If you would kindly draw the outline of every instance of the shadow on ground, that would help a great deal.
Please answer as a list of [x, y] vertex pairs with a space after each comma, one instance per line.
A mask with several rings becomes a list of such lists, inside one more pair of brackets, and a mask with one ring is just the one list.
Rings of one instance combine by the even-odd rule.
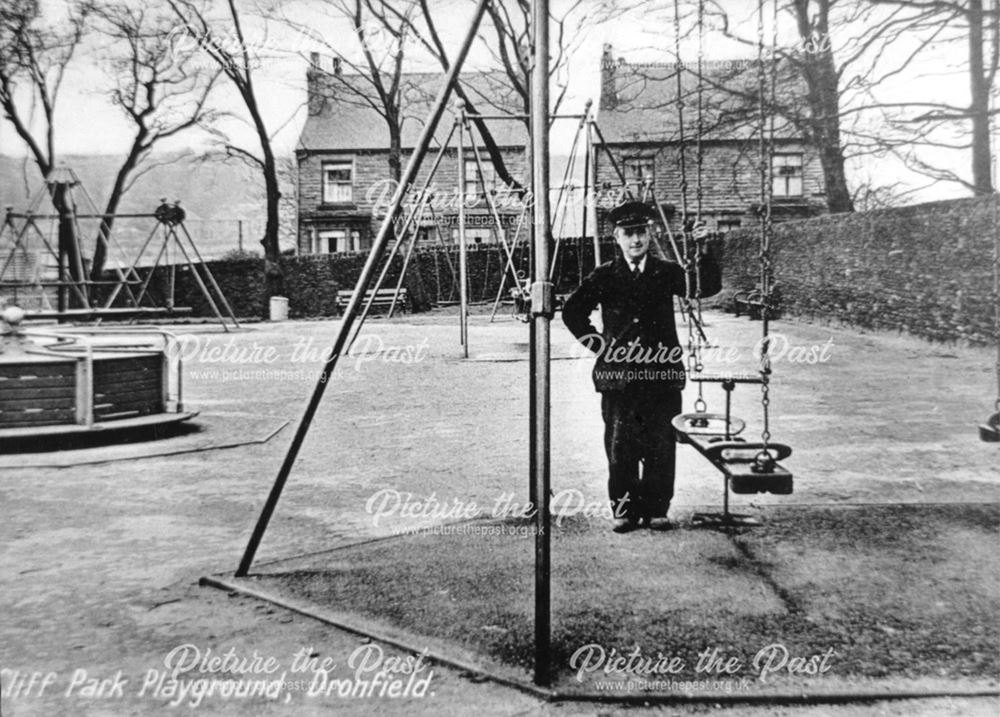
[[[773, 509], [766, 527], [727, 533], [691, 528], [686, 521], [669, 533], [612, 534], [605, 522], [578, 519], [554, 525], [552, 555], [553, 654], [557, 687], [570, 690], [665, 691], [711, 689], [748, 691], [994, 688], [999, 667], [1000, 601], [996, 580], [999, 559], [994, 550], [1000, 521], [1000, 506], [966, 504]], [[484, 520], [458, 524], [269, 565], [252, 579], [257, 588], [291, 599], [343, 611], [349, 605], [361, 619], [407, 632], [413, 640], [442, 639], [527, 675], [533, 659], [533, 537], [529, 522]]]

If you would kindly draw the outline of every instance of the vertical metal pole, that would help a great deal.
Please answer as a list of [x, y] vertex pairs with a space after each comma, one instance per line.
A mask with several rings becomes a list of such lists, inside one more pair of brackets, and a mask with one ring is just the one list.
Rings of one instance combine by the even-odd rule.
[[[529, 503], [536, 512], [539, 506], [536, 481], [536, 436], [534, 428], [536, 424], [536, 390], [535, 373], [536, 355], [535, 324], [532, 313], [533, 307], [531, 303], [534, 297], [529, 297], [528, 316], [529, 338], [529, 408], [528, 433], [529, 469], [528, 483]], [[535, 212], [534, 195], [535, 197], [533, 148], [529, 146], [526, 151], [526, 165], [529, 177], [529, 194], [526, 200], [531, 213], [531, 218], [528, 230], [528, 244], [527, 251], [529, 262], [528, 270], [529, 290], [533, 288], [535, 277], [535, 263], [534, 250], [536, 233], [534, 220]], [[531, 105], [534, 100], [529, 91], [529, 116], [531, 112]]]
[[179, 413], [183, 412], [184, 408], [183, 399], [183, 359], [178, 354], [177, 363], [177, 376], [176, 383], [177, 387], [176, 412]]
[[165, 413], [169, 411], [170, 393], [170, 375], [171, 361], [169, 351], [165, 349], [161, 357], [160, 367], [161, 373], [161, 407], [160, 412]]
[[468, 358], [469, 354], [468, 337], [468, 298], [467, 294], [468, 278], [465, 205], [466, 201], [466, 176], [464, 152], [464, 144], [466, 120], [464, 101], [458, 101], [459, 116], [457, 149], [459, 202], [458, 211], [459, 254], [460, 319], [460, 335], [464, 358]]
[[94, 423], [93, 356], [92, 346], [88, 343], [85, 354], [78, 359], [75, 368], [75, 424], [92, 428]]
[[[592, 184], [590, 180], [591, 166], [591, 139], [589, 126], [592, 101], [588, 99], [585, 106], [583, 125], [585, 135], [584, 142], [584, 171], [583, 194], [583, 207], [581, 233], [581, 238], [577, 248], [578, 260], [578, 285], [583, 283], [583, 264], [582, 255], [583, 245], [587, 236], [590, 205], [590, 193], [592, 189]], [[595, 266], [599, 264], [599, 254], [595, 236], [594, 248], [595, 252]]]
[[531, 130], [533, 166], [534, 212], [534, 271], [532, 291], [532, 307], [533, 343], [532, 368], [534, 391], [531, 397], [534, 403], [532, 430], [535, 454], [533, 481], [538, 501], [536, 505], [535, 650], [534, 683], [546, 686], [550, 681], [550, 566], [550, 324], [553, 307], [553, 291], [549, 276], [549, 246], [551, 230], [549, 212], [549, 67], [548, 0], [533, 0], [534, 64], [532, 75]]
[[595, 268], [601, 265], [600, 237], [597, 219], [597, 173], [596, 154], [594, 146], [594, 121], [592, 113], [588, 112], [588, 116], [586, 142], [587, 162], [589, 169], [586, 173], [585, 181], [589, 183], [589, 191], [585, 196], [585, 217], [589, 216], [592, 218], [593, 234], [594, 262]]
[[418, 141], [404, 171], [389, 209], [382, 223], [347, 307], [336, 339], [329, 351], [306, 408], [236, 571], [234, 577], [243, 577], [247, 575], [264, 534], [321, 400], [341, 354], [365, 293], [370, 285], [378, 263], [389, 241], [392, 227], [405, 197], [406, 189], [412, 184], [433, 138], [455, 83], [477, 33], [488, 0], [479, 0], [471, 25], [461, 47], [449, 71]]

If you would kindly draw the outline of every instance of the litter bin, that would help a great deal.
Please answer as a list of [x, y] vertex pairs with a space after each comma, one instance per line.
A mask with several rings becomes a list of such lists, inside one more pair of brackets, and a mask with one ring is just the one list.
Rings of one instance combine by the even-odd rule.
[[274, 296], [270, 298], [269, 315], [271, 321], [283, 321], [288, 319], [288, 298], [279, 296]]

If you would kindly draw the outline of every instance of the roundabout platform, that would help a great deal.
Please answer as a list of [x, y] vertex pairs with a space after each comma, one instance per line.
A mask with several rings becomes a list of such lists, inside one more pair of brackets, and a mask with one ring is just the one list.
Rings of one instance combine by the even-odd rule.
[[21, 327], [26, 313], [16, 307], [6, 307], [0, 315], [3, 330], [0, 334], [0, 453], [50, 449], [55, 445], [77, 445], [128, 440], [128, 436], [164, 436], [174, 427], [197, 416], [197, 411], [187, 410], [183, 406], [181, 366], [172, 333], [162, 329], [130, 330], [126, 333], [97, 328], [86, 333], [46, 329], [28, 332]]

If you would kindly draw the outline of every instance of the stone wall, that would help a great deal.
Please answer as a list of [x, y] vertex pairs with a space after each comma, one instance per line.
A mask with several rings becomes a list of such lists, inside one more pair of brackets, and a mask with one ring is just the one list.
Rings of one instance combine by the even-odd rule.
[[[865, 213], [832, 215], [775, 225], [772, 252], [784, 310], [797, 315], [837, 320], [860, 327], [897, 330], [935, 340], [992, 343], [993, 337], [992, 257], [999, 210], [996, 196], [924, 204]], [[758, 280], [759, 233], [750, 229], [731, 233], [726, 237], [725, 283], [735, 289], [752, 288]]]

